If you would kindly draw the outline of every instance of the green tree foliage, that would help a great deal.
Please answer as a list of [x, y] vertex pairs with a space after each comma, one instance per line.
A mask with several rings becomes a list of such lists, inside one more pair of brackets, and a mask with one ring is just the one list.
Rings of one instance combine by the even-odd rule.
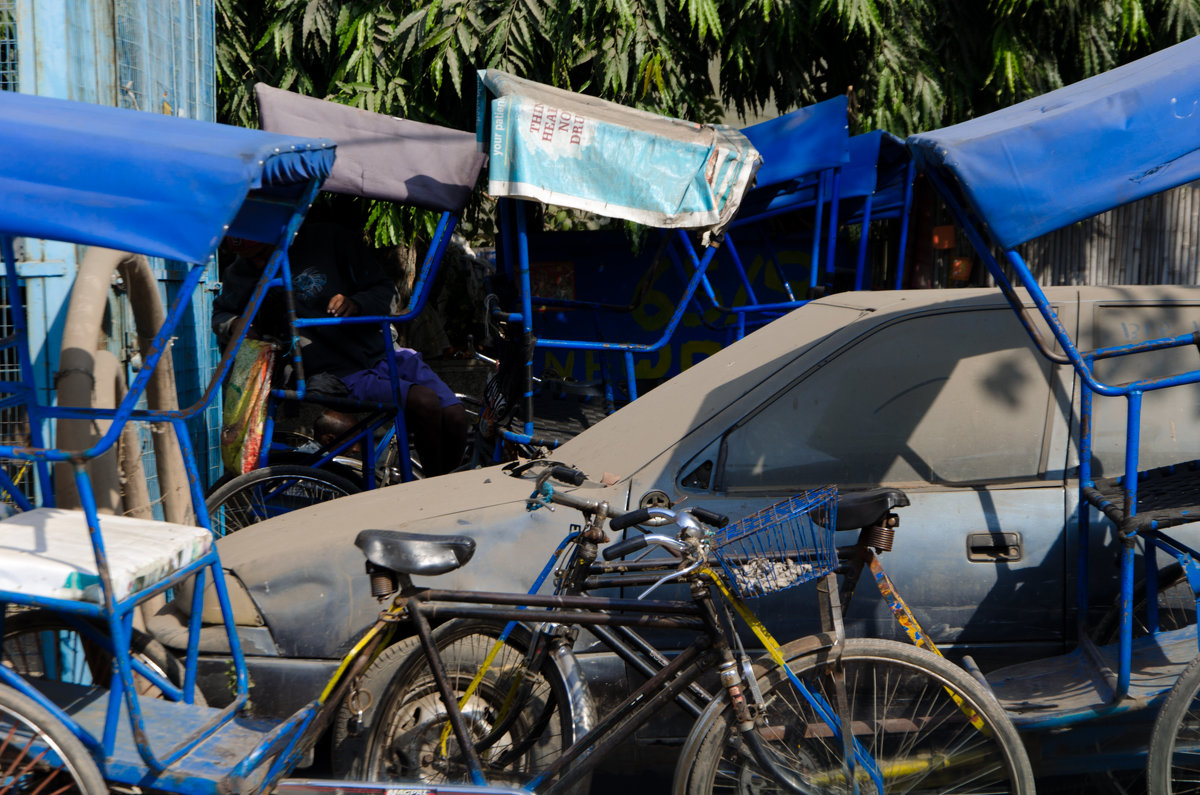
[[[256, 127], [252, 87], [256, 81], [372, 110], [468, 130], [474, 129], [476, 68], [497, 68], [541, 82], [673, 116], [704, 122], [761, 114], [773, 115], [847, 92], [852, 97], [852, 133], [880, 127], [901, 135], [964, 120], [1091, 75], [1200, 33], [1200, 0], [693, 0], [217, 0], [218, 117], [229, 123]], [[422, 223], [396, 208], [369, 208], [378, 240], [393, 240]]]

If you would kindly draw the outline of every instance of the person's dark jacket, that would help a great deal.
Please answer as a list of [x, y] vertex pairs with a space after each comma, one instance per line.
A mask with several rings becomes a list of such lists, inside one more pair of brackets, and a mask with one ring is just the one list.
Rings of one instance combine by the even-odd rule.
[[[359, 315], [387, 315], [397, 291], [359, 237], [338, 226], [322, 224], [306, 224], [298, 233], [288, 251], [297, 317], [326, 318], [330, 298], [340, 293], [355, 301]], [[385, 355], [385, 337], [379, 325], [348, 325], [307, 327], [299, 330], [306, 374], [326, 373], [341, 376], [371, 367]], [[222, 288], [213, 305], [213, 330], [223, 344], [228, 340], [234, 323], [246, 306], [261, 273], [262, 266], [240, 257], [229, 265], [222, 279]], [[269, 291], [253, 324], [260, 335], [287, 341], [289, 335], [282, 289], [276, 288]]]

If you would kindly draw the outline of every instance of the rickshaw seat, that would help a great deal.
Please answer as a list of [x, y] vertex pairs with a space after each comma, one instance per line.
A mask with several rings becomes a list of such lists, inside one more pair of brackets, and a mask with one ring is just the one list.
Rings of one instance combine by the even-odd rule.
[[[83, 511], [41, 507], [0, 520], [0, 590], [41, 597], [103, 604], [95, 555]], [[113, 599], [120, 600], [154, 585], [207, 553], [212, 545], [212, 535], [206, 528], [121, 516], [101, 515], [99, 519], [114, 591]]]

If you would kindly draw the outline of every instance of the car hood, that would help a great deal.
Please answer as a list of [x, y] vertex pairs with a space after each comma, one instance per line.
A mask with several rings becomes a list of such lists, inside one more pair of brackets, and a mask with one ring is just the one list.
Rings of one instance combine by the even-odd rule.
[[[362, 553], [353, 541], [363, 529], [399, 530], [421, 533], [470, 535], [478, 546], [472, 560], [460, 570], [418, 582], [439, 587], [502, 591], [527, 590], [579, 514], [562, 508], [529, 511], [525, 504], [533, 489], [533, 480], [510, 476], [501, 466], [446, 475], [343, 497], [250, 526], [218, 541], [223, 567], [234, 572], [251, 594], [284, 657], [340, 657], [377, 616], [380, 605], [370, 594]], [[629, 487], [586, 485], [614, 505], [625, 506]]]

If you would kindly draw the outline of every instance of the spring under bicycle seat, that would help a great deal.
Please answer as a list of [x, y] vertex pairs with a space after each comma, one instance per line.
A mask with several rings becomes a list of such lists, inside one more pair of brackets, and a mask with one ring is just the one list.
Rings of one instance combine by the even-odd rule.
[[435, 535], [376, 529], [360, 531], [354, 542], [363, 552], [369, 562], [376, 566], [407, 575], [439, 575], [456, 569], [466, 564], [472, 557], [476, 547], [474, 539], [459, 535]]

